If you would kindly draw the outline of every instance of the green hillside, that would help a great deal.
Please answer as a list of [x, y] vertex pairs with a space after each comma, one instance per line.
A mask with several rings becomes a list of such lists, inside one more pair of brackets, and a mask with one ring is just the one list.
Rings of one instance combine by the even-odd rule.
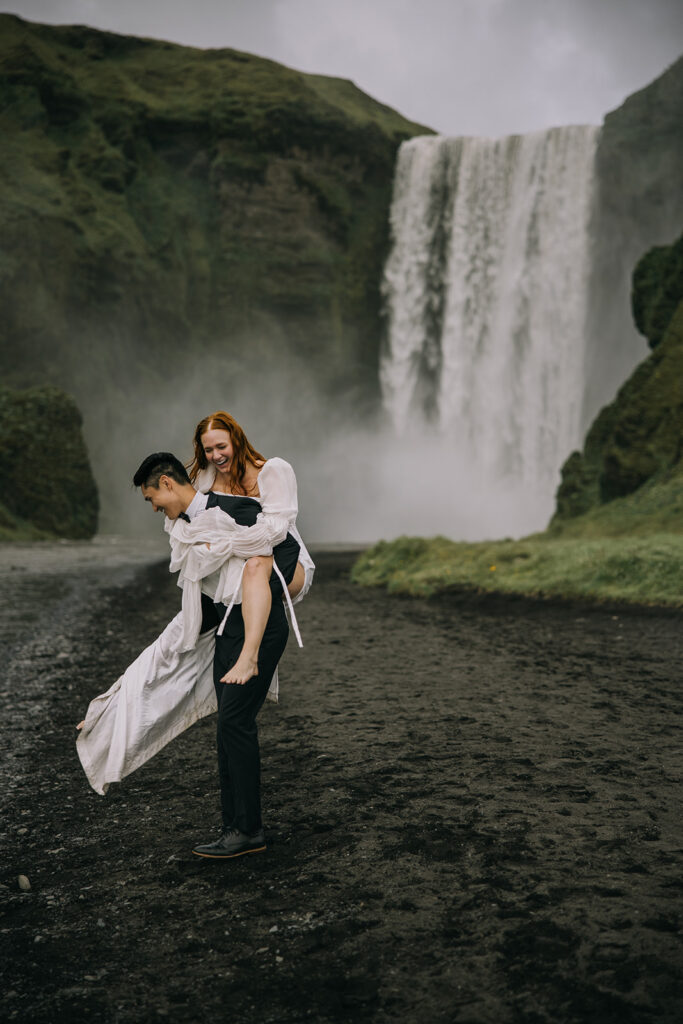
[[[374, 407], [378, 393], [377, 366], [381, 332], [379, 284], [388, 241], [388, 218], [396, 150], [402, 139], [429, 131], [362, 93], [350, 81], [303, 74], [270, 61], [229, 49], [207, 51], [77, 27], [47, 27], [0, 14], [0, 232], [0, 370], [4, 383], [18, 388], [51, 383], [70, 391], [81, 407], [101, 486], [108, 487], [119, 469], [109, 450], [109, 434], [125, 421], [131, 436], [146, 436], [145, 406], [151, 395], [163, 408], [194, 374], [214, 384], [220, 403], [230, 403], [256, 378], [274, 377], [284, 365], [325, 400], [348, 398], [358, 412]], [[200, 397], [190, 415], [195, 420], [208, 411]], [[165, 425], [168, 444], [178, 443], [171, 423]]]
[[24, 385], [42, 375], [73, 386], [78, 399], [89, 399], [94, 368], [116, 382], [130, 379], [130, 361], [155, 377], [158, 361], [181, 347], [236, 352], [257, 364], [272, 345], [292, 352], [335, 386], [376, 389], [378, 285], [384, 255], [395, 150], [402, 139], [426, 130], [367, 97], [350, 82], [305, 75], [268, 61], [230, 50], [205, 51], [75, 27], [56, 28], [37, 25], [0, 15], [0, 183], [2, 343], [4, 379]]

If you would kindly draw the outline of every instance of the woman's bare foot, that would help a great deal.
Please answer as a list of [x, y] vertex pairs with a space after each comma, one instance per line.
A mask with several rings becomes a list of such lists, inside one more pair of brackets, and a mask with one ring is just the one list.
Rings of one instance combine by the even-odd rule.
[[256, 658], [242, 651], [235, 665], [222, 677], [221, 681], [227, 684], [236, 684], [240, 685], [244, 684], [251, 678], [258, 674], [258, 666]]
[[85, 720], [82, 720], [81, 722], [77, 724], [76, 728], [78, 731], [82, 730], [83, 727], [85, 723]]

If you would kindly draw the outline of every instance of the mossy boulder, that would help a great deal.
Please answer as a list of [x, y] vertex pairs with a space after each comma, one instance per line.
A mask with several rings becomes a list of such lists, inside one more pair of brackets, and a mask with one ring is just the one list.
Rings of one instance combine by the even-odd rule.
[[681, 270], [682, 239], [669, 248], [660, 247], [639, 262], [634, 275], [634, 304], [640, 329], [649, 331], [649, 340], [656, 346], [650, 357], [640, 364], [619, 391], [614, 401], [600, 412], [588, 433], [583, 452], [574, 452], [564, 464], [552, 526], [557, 527], [562, 521], [583, 515], [595, 507], [633, 493], [648, 482], [666, 479], [683, 471], [683, 278]]
[[82, 417], [73, 399], [57, 388], [45, 387], [18, 391], [0, 389], [0, 476], [3, 481], [3, 502], [0, 508], [0, 538], [5, 540], [56, 537], [83, 539], [91, 538], [97, 530], [99, 500], [81, 429]]
[[653, 247], [638, 263], [633, 274], [632, 301], [632, 309], [635, 323], [638, 329], [647, 339], [652, 349], [658, 345], [672, 320], [683, 293], [683, 235], [674, 245]]

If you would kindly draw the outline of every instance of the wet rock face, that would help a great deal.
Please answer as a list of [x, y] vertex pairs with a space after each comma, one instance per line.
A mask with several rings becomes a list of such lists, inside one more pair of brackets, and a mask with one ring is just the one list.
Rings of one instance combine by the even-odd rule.
[[97, 528], [99, 500], [81, 430], [81, 415], [73, 399], [58, 389], [46, 387], [17, 391], [0, 389], [0, 477], [3, 482], [3, 503], [0, 507], [0, 540], [25, 539], [55, 536], [73, 539], [87, 539], [94, 535]]

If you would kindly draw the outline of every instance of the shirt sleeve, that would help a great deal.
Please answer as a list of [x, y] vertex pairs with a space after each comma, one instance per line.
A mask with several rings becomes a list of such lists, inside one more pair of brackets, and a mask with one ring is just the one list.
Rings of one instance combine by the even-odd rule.
[[284, 460], [279, 458], [274, 458], [267, 461], [260, 473], [258, 479], [262, 512], [259, 518], [278, 517], [285, 520], [289, 524], [295, 522], [298, 512], [297, 484], [296, 479], [292, 466]]
[[[296, 477], [290, 464], [278, 457], [268, 460], [259, 474], [258, 480], [261, 510], [254, 525], [248, 527], [232, 523], [230, 537], [230, 554], [246, 559], [256, 555], [271, 555], [274, 547], [284, 540], [291, 524], [295, 522], [298, 510]], [[212, 561], [211, 556], [203, 552], [203, 561], [208, 564]]]

